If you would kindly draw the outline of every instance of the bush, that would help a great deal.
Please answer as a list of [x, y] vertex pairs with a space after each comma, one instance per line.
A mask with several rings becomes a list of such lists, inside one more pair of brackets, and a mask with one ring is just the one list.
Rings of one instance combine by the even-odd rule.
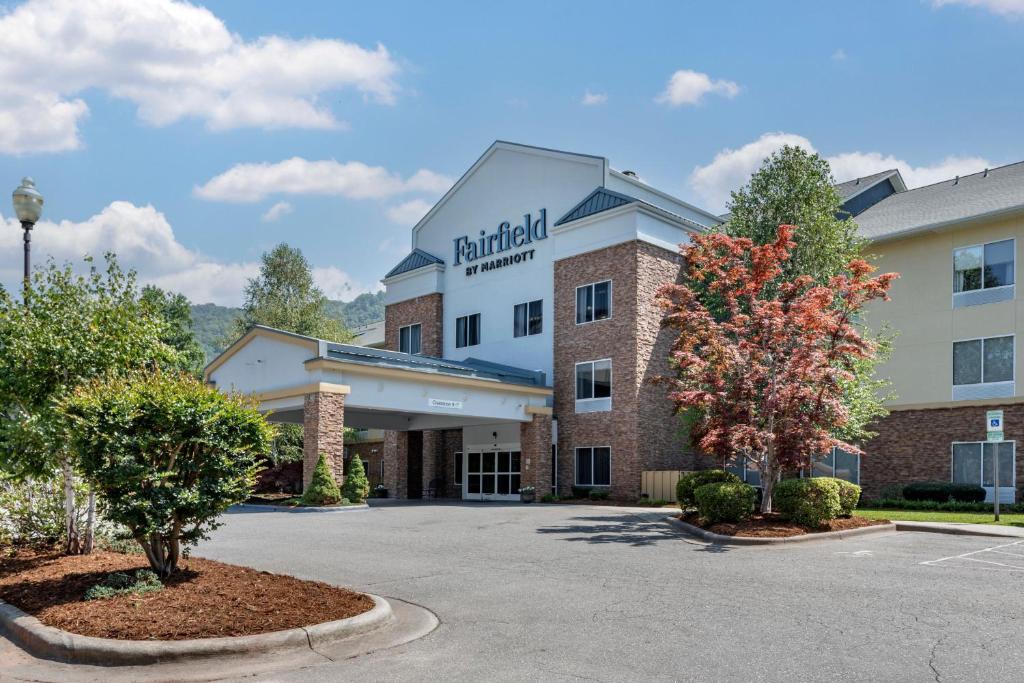
[[[57, 476], [24, 479], [20, 481], [0, 477], [0, 543], [37, 544], [56, 544], [65, 534], [65, 522], [64, 495], [61, 479]], [[80, 522], [85, 514], [83, 503], [87, 494], [84, 485], [77, 481], [75, 502], [79, 504], [75, 512], [76, 520]]]
[[315, 467], [311, 482], [302, 495], [302, 501], [303, 505], [316, 506], [334, 505], [341, 502], [342, 494], [328, 466], [325, 454], [321, 452]]
[[[880, 499], [871, 501], [866, 501], [862, 507], [867, 507], [880, 509], [926, 511], [961, 512], [971, 512], [992, 513], [994, 508], [992, 503], [961, 502], [955, 501], [942, 502], [928, 501], [913, 501], [902, 499]], [[1024, 513], [1024, 503], [1001, 504], [1001, 512], [1009, 514]]]
[[591, 500], [605, 500], [609, 499], [611, 493], [610, 489], [604, 488], [591, 488], [588, 493], [588, 498]]
[[571, 488], [572, 492], [572, 498], [576, 499], [589, 497], [589, 493], [592, 487], [586, 487], [573, 485]]
[[685, 474], [679, 480], [676, 487], [677, 501], [682, 509], [692, 508], [696, 506], [695, 490], [704, 485], [712, 483], [743, 483], [742, 479], [734, 474], [721, 469], [710, 469]]
[[698, 487], [694, 493], [698, 513], [707, 523], [726, 522], [737, 522], [749, 517], [753, 509], [756, 493], [755, 488], [742, 482], [725, 482], [709, 483]]
[[668, 501], [661, 499], [653, 499], [646, 497], [641, 497], [636, 503], [637, 506], [646, 507], [663, 507], [669, 505]]
[[861, 497], [861, 487], [843, 479], [822, 477], [821, 479], [830, 479], [836, 482], [839, 488], [839, 495], [841, 510], [840, 516], [845, 517], [851, 517], [856, 509]]
[[103, 499], [105, 517], [124, 526], [141, 545], [154, 572], [164, 578], [175, 572], [182, 550], [204, 538], [219, 525], [218, 518], [230, 505], [245, 501], [252, 492], [261, 455], [267, 451], [273, 432], [251, 398], [238, 395], [228, 396], [190, 376], [155, 373], [90, 382], [80, 386], [61, 403], [61, 410], [69, 418], [71, 439], [84, 475]]
[[163, 586], [155, 572], [143, 569], [135, 572], [134, 576], [119, 572], [108, 575], [104, 581], [88, 589], [84, 596], [84, 600], [105, 599], [127, 594], [140, 595], [161, 590]]
[[341, 495], [353, 503], [359, 504], [364, 502], [369, 495], [370, 489], [370, 482], [366, 476], [361, 457], [354, 456], [350, 458], [348, 470], [345, 477], [344, 485], [342, 488]]
[[542, 496], [541, 498], [541, 502], [546, 503], [554, 503], [559, 501], [560, 499], [559, 497], [553, 494], [549, 493]]
[[843, 513], [838, 480], [832, 478], [814, 477], [815, 478], [785, 479], [776, 484], [773, 494], [773, 501], [779, 513], [796, 523], [810, 527], [819, 527]]
[[967, 484], [958, 484], [947, 482], [917, 482], [906, 485], [903, 489], [903, 496], [906, 500], [917, 501], [932, 501], [942, 503], [951, 501], [966, 502], [984, 502], [986, 495], [985, 490], [979, 486]]
[[899, 499], [903, 499], [903, 492], [904, 484], [886, 484], [880, 488], [880, 494], [879, 498], [888, 500]]

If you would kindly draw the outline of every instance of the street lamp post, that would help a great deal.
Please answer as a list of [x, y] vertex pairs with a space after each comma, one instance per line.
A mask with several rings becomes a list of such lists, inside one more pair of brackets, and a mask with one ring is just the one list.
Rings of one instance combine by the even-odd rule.
[[30, 253], [31, 231], [41, 215], [44, 199], [37, 189], [32, 177], [23, 177], [21, 185], [14, 190], [12, 197], [15, 213], [24, 231], [24, 284], [26, 296], [30, 285]]

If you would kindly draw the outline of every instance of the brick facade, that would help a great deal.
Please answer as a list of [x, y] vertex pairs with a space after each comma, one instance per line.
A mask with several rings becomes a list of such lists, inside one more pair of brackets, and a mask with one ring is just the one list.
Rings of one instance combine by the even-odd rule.
[[385, 464], [384, 483], [390, 497], [399, 498], [406, 498], [408, 494], [407, 482], [408, 466], [408, 438], [409, 432], [386, 431], [384, 441], [384, 456]]
[[358, 457], [366, 463], [366, 473], [371, 485], [371, 490], [384, 481], [381, 475], [381, 468], [384, 458], [384, 441], [370, 441], [346, 444], [346, 462], [353, 457]]
[[306, 395], [304, 399], [303, 480], [303, 488], [307, 487], [312, 479], [314, 469], [320, 453], [324, 453], [328, 460], [336, 481], [341, 485], [344, 477], [344, 410], [345, 394], [320, 392]]
[[443, 296], [439, 293], [434, 293], [385, 306], [385, 349], [399, 351], [399, 331], [401, 327], [414, 324], [421, 324], [421, 355], [440, 357], [443, 355]]
[[[952, 442], [986, 441], [985, 416], [987, 411], [1001, 408], [1004, 412], [1004, 438], [1024, 444], [1024, 404], [1003, 405], [893, 411], [873, 427], [879, 434], [865, 445], [865, 454], [861, 458], [861, 481], [865, 498], [878, 498], [884, 486], [919, 481], [950, 481], [952, 474]], [[1018, 451], [1015, 460], [1015, 482], [1018, 487], [1024, 484], [1024, 460]]]
[[[678, 419], [673, 416], [663, 390], [648, 383], [652, 377], [667, 371], [667, 351], [672, 340], [660, 327], [661, 315], [653, 300], [658, 287], [679, 277], [681, 256], [646, 243], [634, 241], [560, 260], [554, 264], [554, 410], [558, 420], [559, 490], [566, 491], [575, 483], [575, 447], [606, 446], [611, 447], [611, 485], [613, 497], [626, 499], [640, 497], [641, 472], [646, 469], [692, 469], [692, 457], [684, 452]], [[610, 412], [575, 413], [575, 363], [610, 358], [612, 362], [612, 408]], [[606, 280], [612, 280], [612, 313], [609, 319], [576, 325], [576, 287]]]
[[534, 415], [530, 422], [520, 423], [521, 476], [521, 486], [530, 485], [536, 487], [536, 495], [538, 499], [552, 491], [551, 466], [552, 417], [548, 415]]

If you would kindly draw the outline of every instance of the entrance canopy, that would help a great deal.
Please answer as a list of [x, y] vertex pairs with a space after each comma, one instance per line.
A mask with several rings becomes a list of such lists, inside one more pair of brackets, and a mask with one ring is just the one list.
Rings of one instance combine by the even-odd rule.
[[550, 415], [552, 391], [542, 373], [476, 360], [454, 361], [330, 342], [256, 325], [207, 366], [203, 376], [222, 391], [252, 394], [259, 398], [261, 410], [271, 413], [273, 421], [303, 423], [305, 399], [308, 395], [344, 394], [344, 422], [346, 426], [400, 431], [447, 429], [504, 422], [528, 422], [536, 415]]

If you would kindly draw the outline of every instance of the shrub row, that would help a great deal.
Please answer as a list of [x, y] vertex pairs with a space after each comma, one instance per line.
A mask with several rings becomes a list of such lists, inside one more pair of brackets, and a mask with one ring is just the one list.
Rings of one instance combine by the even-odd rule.
[[841, 516], [848, 517], [852, 515], [858, 503], [861, 491], [860, 487], [844, 480], [825, 477], [786, 479], [775, 485], [773, 502], [778, 512], [796, 523], [811, 527], [819, 527], [831, 520]]
[[750, 516], [756, 499], [757, 493], [755, 488], [740, 481], [727, 481], [704, 484], [696, 488], [693, 495], [700, 516], [709, 523], [724, 522], [738, 522]]
[[[885, 498], [876, 500], [865, 501], [864, 507], [883, 509], [928, 511], [963, 512], [973, 512], [992, 513], [994, 509], [993, 503], [965, 502], [953, 501], [939, 502], [927, 500], [910, 500], [895, 498]], [[1000, 505], [1001, 512], [1011, 514], [1019, 514], [1024, 513], [1024, 503], [1015, 503]]]
[[986, 493], [982, 487], [974, 485], [945, 482], [916, 482], [906, 485], [903, 489], [903, 497], [909, 501], [930, 501], [941, 503], [952, 501], [977, 503], [985, 501]]

